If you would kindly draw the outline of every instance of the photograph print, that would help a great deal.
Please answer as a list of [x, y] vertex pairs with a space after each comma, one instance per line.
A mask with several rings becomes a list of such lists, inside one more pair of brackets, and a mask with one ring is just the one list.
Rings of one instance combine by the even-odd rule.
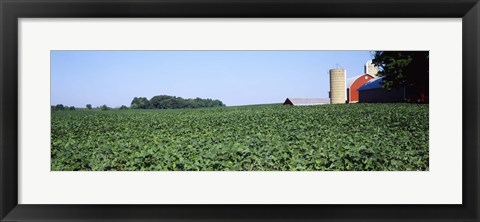
[[141, 51], [52, 50], [51, 55], [51, 171], [429, 171], [429, 51], [387, 51], [257, 50]]

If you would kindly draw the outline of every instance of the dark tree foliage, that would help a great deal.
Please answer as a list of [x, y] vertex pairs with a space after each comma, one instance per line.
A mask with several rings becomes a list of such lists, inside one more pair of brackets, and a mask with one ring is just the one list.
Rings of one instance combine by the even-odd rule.
[[149, 102], [150, 102], [150, 108], [157, 108], [161, 109], [166, 106], [166, 104], [171, 97], [172, 99], [172, 96], [163, 95], [159, 95], [151, 98]]
[[112, 109], [105, 104], [101, 106], [100, 105], [100, 109], [103, 111], [106, 111]]
[[140, 102], [144, 97], [135, 97], [132, 102], [131, 108], [134, 109], [169, 109], [190, 108], [214, 107], [226, 106], [220, 100], [204, 99], [199, 98], [191, 99], [185, 99], [181, 97], [172, 96], [166, 95], [157, 95], [146, 101], [142, 104], [150, 104], [146, 107], [142, 106]]
[[86, 108], [88, 109], [92, 109], [92, 105], [90, 104], [86, 104]]
[[131, 108], [134, 109], [148, 109], [150, 107], [150, 103], [148, 99], [145, 97], [136, 97], [132, 100], [131, 104]]
[[67, 110], [74, 111], [75, 109], [75, 107], [74, 106], [68, 107], [70, 106], [65, 106], [62, 104], [58, 104], [56, 105], [51, 105], [51, 111], [69, 111]]
[[374, 54], [374, 58], [372, 61], [379, 69], [378, 75], [383, 77], [382, 84], [385, 89], [389, 90], [400, 87], [408, 87], [410, 90], [407, 100], [415, 102], [428, 102], [429, 92], [429, 51], [376, 51]]
[[123, 105], [118, 109], [123, 110], [129, 109], [128, 108], [128, 107], [124, 105]]
[[63, 104], [58, 104], [54, 106], [54, 110], [58, 111], [59, 110], [65, 110], [65, 108]]

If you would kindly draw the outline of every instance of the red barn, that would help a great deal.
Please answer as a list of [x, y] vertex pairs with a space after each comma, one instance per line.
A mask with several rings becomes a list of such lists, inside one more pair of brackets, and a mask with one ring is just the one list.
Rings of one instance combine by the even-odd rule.
[[350, 103], [355, 103], [359, 101], [359, 94], [358, 89], [362, 86], [367, 82], [374, 78], [375, 77], [369, 74], [364, 74], [359, 76], [349, 78], [346, 83], [347, 89], [347, 102]]

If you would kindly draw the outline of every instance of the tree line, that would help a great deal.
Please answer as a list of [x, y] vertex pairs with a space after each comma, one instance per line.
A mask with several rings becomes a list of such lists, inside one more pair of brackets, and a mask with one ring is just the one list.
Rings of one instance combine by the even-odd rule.
[[[135, 97], [132, 101], [129, 107], [123, 105], [118, 109], [122, 110], [127, 109], [170, 109], [193, 108], [219, 107], [226, 106], [221, 100], [203, 99], [198, 97], [194, 99], [185, 99], [181, 97], [172, 96], [166, 95], [159, 95], [153, 97], [149, 100], [145, 97]], [[64, 106], [63, 104], [51, 105], [51, 111], [74, 111], [76, 107], [72, 106]], [[113, 109], [105, 104], [95, 108], [104, 111]], [[86, 104], [86, 109], [93, 109], [92, 104]]]
[[132, 101], [130, 107], [132, 109], [169, 109], [190, 108], [194, 108], [215, 107], [221, 107], [226, 105], [220, 100], [204, 99], [198, 97], [194, 99], [185, 99], [181, 97], [172, 96], [166, 95], [158, 95], [153, 97], [149, 100], [145, 97], [135, 97]]
[[71, 111], [75, 110], [75, 107], [73, 106], [65, 106], [62, 104], [58, 104], [53, 106], [51, 106], [51, 110], [54, 111], [58, 111], [71, 110]]
[[[76, 107], [74, 106], [67, 106], [62, 104], [58, 104], [56, 105], [51, 105], [51, 111], [75, 111], [76, 109]], [[96, 109], [105, 110], [113, 109], [111, 108], [104, 104], [105, 105], [99, 106], [97, 106]], [[86, 107], [86, 109], [93, 109], [91, 104], [87, 104]], [[122, 105], [123, 106], [118, 109], [122, 109], [127, 108], [126, 106]]]

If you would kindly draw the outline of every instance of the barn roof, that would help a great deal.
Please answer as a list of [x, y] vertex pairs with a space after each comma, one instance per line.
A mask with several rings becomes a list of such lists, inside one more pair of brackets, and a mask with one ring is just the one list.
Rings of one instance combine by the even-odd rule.
[[370, 80], [367, 82], [362, 86], [358, 89], [359, 91], [366, 90], [382, 88], [381, 82], [382, 82], [383, 77], [378, 77], [380, 78], [375, 78]]
[[330, 103], [330, 99], [326, 98], [287, 98], [284, 103], [285, 105], [289, 100], [293, 105], [298, 106], [317, 105], [328, 104]]
[[369, 74], [362, 74], [360, 75], [348, 78], [346, 81], [346, 84], [347, 88], [350, 88], [354, 81], [361, 77], [365, 75], [368, 75], [372, 77], [373, 78], [375, 77]]

